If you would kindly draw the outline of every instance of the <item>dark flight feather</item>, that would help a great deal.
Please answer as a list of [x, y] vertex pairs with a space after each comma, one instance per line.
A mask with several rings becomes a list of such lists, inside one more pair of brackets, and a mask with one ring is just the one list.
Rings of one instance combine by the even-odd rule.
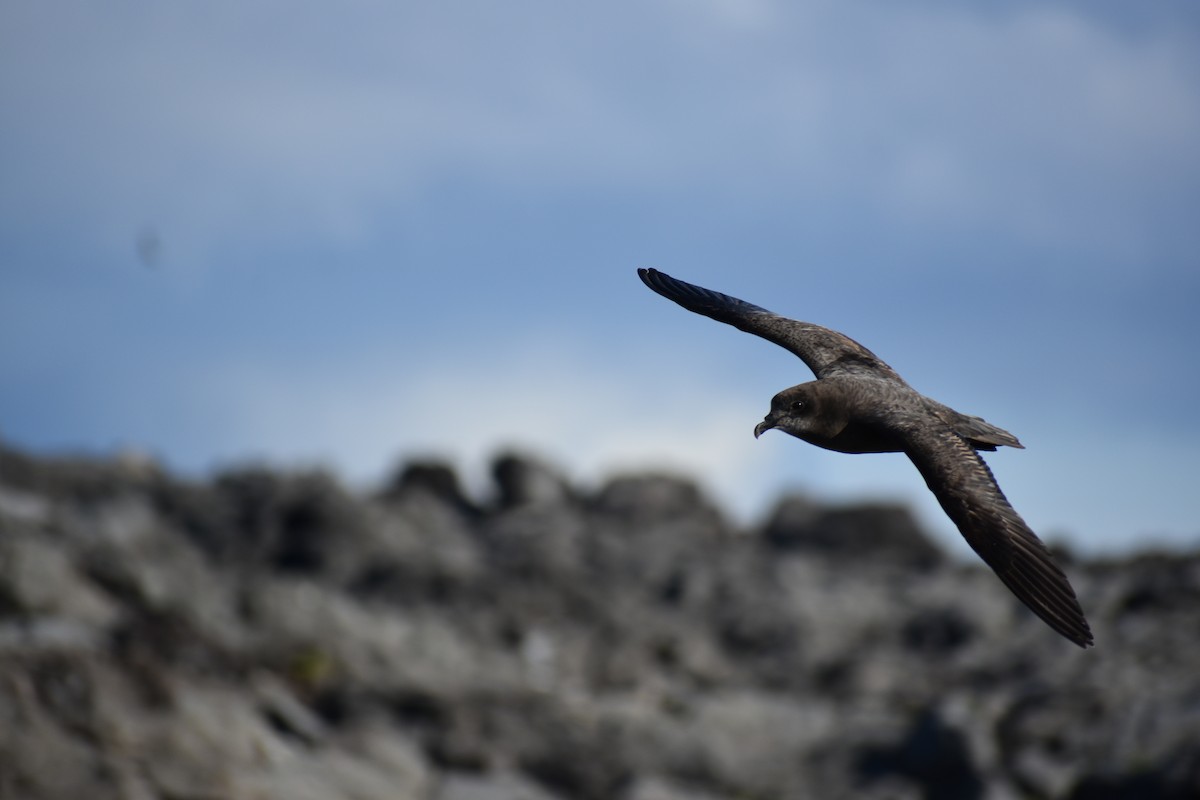
[[783, 347], [797, 356], [820, 378], [841, 374], [881, 373], [902, 382], [899, 375], [868, 349], [843, 334], [814, 324], [792, 320], [736, 298], [682, 281], [654, 269], [638, 269], [639, 277], [649, 288], [689, 310], [761, 337]]
[[986, 464], [967, 442], [949, 428], [929, 424], [916, 424], [905, 435], [906, 452], [947, 514], [970, 545], [1019, 599], [1056, 631], [1082, 647], [1093, 644], [1093, 636], [1068, 579], [1055, 563], [1046, 547], [1009, 503]]

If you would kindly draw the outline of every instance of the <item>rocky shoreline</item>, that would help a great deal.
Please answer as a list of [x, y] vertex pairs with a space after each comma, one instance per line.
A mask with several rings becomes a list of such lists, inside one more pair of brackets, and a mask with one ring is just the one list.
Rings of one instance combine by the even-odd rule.
[[533, 459], [506, 454], [493, 464], [494, 490], [488, 499], [466, 497], [453, 470], [435, 463], [410, 463], [378, 494], [354, 494], [326, 473], [243, 468], [200, 482], [182, 480], [143, 460], [42, 458], [0, 447], [0, 798], [149, 800], [358, 798], [362, 800], [717, 800], [790, 798], [1150, 798], [1200, 798], [1200, 552], [1138, 555], [1118, 560], [1064, 561], [1096, 634], [1096, 648], [1085, 652], [1058, 637], [1024, 609], [985, 568], [943, 555], [901, 506], [832, 506], [800, 497], [784, 498], [762, 527], [739, 530], [689, 480], [663, 475], [628, 476], [586, 492]]

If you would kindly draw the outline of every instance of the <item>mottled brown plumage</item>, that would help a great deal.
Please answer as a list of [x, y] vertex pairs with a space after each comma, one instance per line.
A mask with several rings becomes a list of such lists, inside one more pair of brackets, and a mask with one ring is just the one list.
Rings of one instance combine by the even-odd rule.
[[975, 416], [964, 415], [916, 392], [894, 370], [866, 348], [843, 334], [809, 323], [788, 319], [747, 302], [678, 280], [654, 269], [639, 269], [639, 276], [648, 287], [687, 309], [772, 341], [798, 356], [815, 373], [817, 380], [789, 388], [773, 397], [769, 414], [755, 429], [755, 437], [774, 427], [822, 448], [848, 453], [904, 452], [916, 466], [940, 504], [973, 549], [992, 568], [1012, 593], [1057, 632], [1084, 648], [1094, 643], [1092, 633], [1066, 576], [1054, 562], [1046, 548], [1008, 502], [978, 451], [993, 451], [999, 446], [1023, 447], [1013, 435]]

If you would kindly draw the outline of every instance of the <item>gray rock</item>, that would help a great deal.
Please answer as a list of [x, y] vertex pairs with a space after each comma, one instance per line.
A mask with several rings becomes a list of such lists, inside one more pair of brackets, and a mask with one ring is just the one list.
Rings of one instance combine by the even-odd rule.
[[899, 564], [913, 568], [930, 568], [943, 561], [943, 554], [920, 529], [909, 509], [898, 505], [874, 503], [845, 507], [823, 507], [802, 496], [784, 498], [774, 509], [763, 529], [762, 535], [768, 543], [779, 549], [805, 552], [857, 563], [873, 560]]
[[1161, 553], [1071, 564], [1070, 573], [1098, 638], [1090, 652], [1070, 647], [1029, 614], [984, 569], [939, 554], [903, 509], [786, 499], [760, 531], [738, 531], [687, 479], [658, 475], [617, 477], [593, 493], [579, 492], [534, 459], [509, 455], [495, 462], [496, 502], [474, 504], [446, 465], [412, 464], [379, 496], [360, 496], [323, 473], [238, 469], [206, 481], [180, 481], [145, 459], [39, 459], [0, 447], [0, 799], [311, 798], [723, 800], [739, 797], [808, 798], [1179, 798], [1200, 796], [1200, 593], [1200, 553]]
[[509, 772], [501, 772], [494, 774], [483, 774], [455, 773], [451, 772], [443, 779], [436, 795], [436, 800], [556, 800], [559, 796], [551, 793], [517, 773]]
[[506, 509], [527, 505], [563, 505], [574, 501], [574, 494], [563, 475], [535, 458], [510, 452], [501, 455], [492, 463], [492, 474], [497, 490], [497, 502], [500, 508]]

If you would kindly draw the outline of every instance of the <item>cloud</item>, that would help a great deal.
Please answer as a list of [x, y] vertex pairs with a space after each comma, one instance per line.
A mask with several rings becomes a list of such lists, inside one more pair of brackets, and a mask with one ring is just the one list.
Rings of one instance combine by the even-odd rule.
[[1149, 223], [1106, 196], [1132, 191], [1152, 199], [1200, 175], [1200, 101], [1191, 39], [1164, 30], [1135, 39], [1077, 12], [1025, 6], [1004, 15], [935, 5], [762, 3], [655, 4], [570, 12], [540, 3], [498, 10], [486, 4], [421, 9], [367, 3], [326, 17], [311, 6], [231, 6], [205, 16], [175, 5], [136, 15], [87, 5], [15, 14], [3, 65], [10, 76], [38, 74], [37, 87], [11, 76], [0, 85], [15, 126], [4, 138], [17, 170], [0, 199], [7, 211], [19, 211], [32, 196], [50, 213], [67, 209], [79, 224], [121, 228], [120, 242], [150, 218], [175, 232], [176, 246], [207, 253], [208, 241], [302, 230], [353, 240], [380, 224], [380, 203], [419, 203], [432, 186], [459, 177], [529, 186], [620, 187], [627, 192], [733, 191], [749, 201], [768, 202], [773, 194], [850, 199], [903, 224], [1002, 231], [1036, 240], [1057, 237], [1079, 247], [1145, 246]]
[[[184, 391], [199, 415], [193, 422], [207, 431], [202, 449], [191, 456], [193, 466], [216, 464], [257, 454], [275, 461], [331, 464], [360, 484], [380, 481], [397, 459], [423, 453], [452, 460], [467, 473], [477, 490], [483, 489], [486, 464], [501, 450], [514, 446], [568, 468], [574, 479], [593, 483], [622, 470], [662, 469], [696, 476], [718, 476], [726, 488], [749, 485], [768, 464], [750, 431], [762, 412], [704, 373], [667, 368], [635, 357], [620, 362], [561, 336], [556, 340], [489, 341], [486, 353], [412, 352], [345, 359], [339, 364], [298, 368], [223, 364], [195, 375]], [[722, 496], [743, 512], [751, 503]], [[761, 502], [763, 492], [754, 491], [753, 502]]]

